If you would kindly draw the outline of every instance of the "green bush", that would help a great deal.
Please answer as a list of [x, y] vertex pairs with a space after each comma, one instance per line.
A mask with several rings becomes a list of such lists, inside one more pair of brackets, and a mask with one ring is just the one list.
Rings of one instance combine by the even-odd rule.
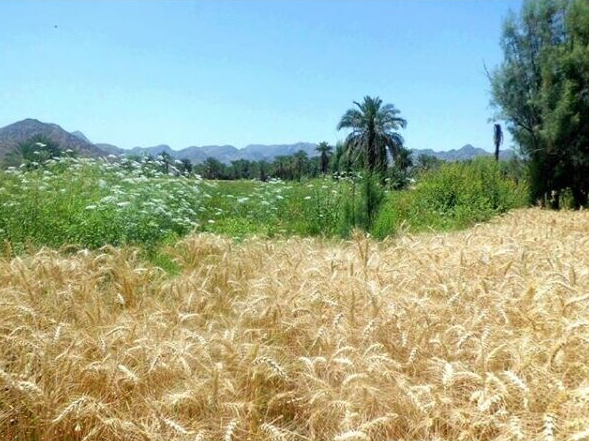
[[439, 169], [425, 172], [421, 175], [415, 188], [400, 192], [390, 192], [371, 231], [376, 237], [383, 238], [395, 232], [401, 223], [405, 222], [412, 231], [431, 229], [441, 230], [468, 227], [474, 223], [487, 220], [491, 217], [513, 208], [527, 205], [527, 189], [524, 182], [511, 175], [504, 164], [489, 158], [479, 158], [469, 162], [451, 163], [443, 164]]

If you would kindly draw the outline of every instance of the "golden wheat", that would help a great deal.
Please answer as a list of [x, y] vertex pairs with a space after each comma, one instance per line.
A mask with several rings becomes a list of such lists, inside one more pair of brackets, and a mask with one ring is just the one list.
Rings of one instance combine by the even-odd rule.
[[308, 239], [232, 241], [211, 235], [194, 235], [181, 241], [171, 249], [182, 270], [175, 278], [141, 261], [133, 250], [109, 248], [73, 255], [45, 249], [24, 257], [0, 260], [0, 439], [5, 440], [294, 440], [578, 440], [589, 440], [589, 212], [551, 212], [532, 209], [516, 211], [492, 222], [458, 233], [399, 236], [379, 244], [358, 233], [349, 243]]

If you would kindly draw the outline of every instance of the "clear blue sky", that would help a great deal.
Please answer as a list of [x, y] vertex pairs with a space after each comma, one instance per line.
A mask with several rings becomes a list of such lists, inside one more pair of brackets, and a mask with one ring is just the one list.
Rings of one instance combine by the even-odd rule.
[[482, 62], [493, 68], [501, 59], [499, 40], [502, 20], [510, 9], [519, 10], [521, 1], [491, 1], [195, 1], [107, 1], [99, 2], [17, 1], [0, 2], [0, 127], [28, 117], [59, 124], [67, 130], [82, 130], [93, 142], [107, 142], [126, 148], [166, 143], [177, 149], [192, 145], [229, 144], [241, 147], [251, 143], [284, 143], [343, 139], [345, 134], [334, 129], [340, 116], [355, 101], [370, 93], [396, 105], [410, 124], [404, 132], [407, 147], [446, 150], [467, 144], [492, 149], [492, 126], [487, 121], [494, 111], [489, 106], [489, 88]]

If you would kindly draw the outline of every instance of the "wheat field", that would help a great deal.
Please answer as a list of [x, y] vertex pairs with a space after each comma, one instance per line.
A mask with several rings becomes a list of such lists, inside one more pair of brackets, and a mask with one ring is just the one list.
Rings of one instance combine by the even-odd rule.
[[174, 277], [144, 263], [132, 249], [103, 249], [98, 252], [40, 250], [20, 258], [0, 258], [0, 440], [336, 440], [589, 440], [589, 212], [551, 212], [527, 208], [459, 233], [404, 235], [379, 243], [358, 234], [348, 242], [313, 239], [249, 240], [240, 243], [212, 235], [191, 235], [170, 249], [182, 268]]

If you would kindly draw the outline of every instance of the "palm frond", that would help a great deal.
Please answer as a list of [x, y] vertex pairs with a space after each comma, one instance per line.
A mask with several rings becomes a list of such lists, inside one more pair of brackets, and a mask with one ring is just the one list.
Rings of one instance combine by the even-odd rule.
[[407, 126], [407, 121], [400, 116], [400, 111], [392, 104], [383, 104], [382, 100], [378, 97], [365, 96], [362, 102], [353, 101], [356, 108], [347, 109], [340, 121], [336, 129], [352, 129], [345, 140], [346, 150], [353, 153], [356, 157], [364, 155], [369, 172], [376, 171], [380, 173], [386, 169], [387, 159], [387, 149], [395, 159], [404, 143], [403, 137], [396, 131]]

